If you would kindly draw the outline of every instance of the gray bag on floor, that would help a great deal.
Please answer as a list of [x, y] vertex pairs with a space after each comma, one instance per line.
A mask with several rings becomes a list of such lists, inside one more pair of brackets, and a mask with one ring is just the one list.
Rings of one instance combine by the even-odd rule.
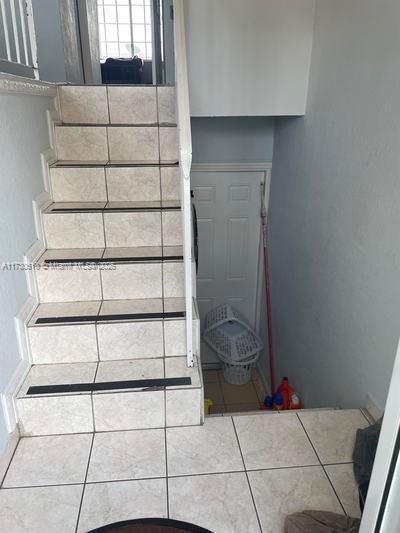
[[379, 439], [382, 422], [382, 418], [374, 424], [364, 429], [358, 429], [356, 435], [356, 440], [353, 455], [353, 466], [355, 478], [359, 489], [360, 510], [363, 511], [372, 472], [374, 461]]
[[348, 517], [334, 513], [322, 511], [303, 511], [287, 516], [285, 523], [285, 533], [356, 533], [359, 531], [360, 523], [360, 519]]

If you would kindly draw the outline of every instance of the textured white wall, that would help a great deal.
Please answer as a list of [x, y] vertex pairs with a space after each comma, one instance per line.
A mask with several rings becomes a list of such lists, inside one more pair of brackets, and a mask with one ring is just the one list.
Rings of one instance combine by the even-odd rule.
[[[46, 97], [6, 94], [0, 95], [0, 144], [1, 148], [0, 169], [0, 266], [5, 262], [21, 262], [24, 254], [36, 238], [32, 205], [32, 200], [44, 189], [41, 166], [40, 152], [49, 146], [49, 142], [46, 118], [46, 109], [51, 107], [51, 99]], [[28, 295], [25, 273], [20, 271], [11, 271], [0, 269], [0, 392], [4, 390], [19, 362], [19, 357], [16, 334], [14, 326], [14, 317], [19, 311]], [[0, 456], [3, 451], [7, 437], [3, 414], [0, 407]]]
[[400, 3], [396, 0], [326, 0], [317, 4], [309, 92], [306, 117], [299, 119], [280, 119], [276, 121], [270, 209], [274, 336], [279, 374], [288, 374], [310, 406], [338, 405], [356, 406], [365, 405], [365, 394], [370, 393], [380, 405], [384, 405], [400, 330], [400, 288], [399, 279], [400, 257], [400, 53]]
[[191, 116], [248, 116], [299, 115], [304, 114], [311, 52], [315, 0], [185, 0], [185, 6]]

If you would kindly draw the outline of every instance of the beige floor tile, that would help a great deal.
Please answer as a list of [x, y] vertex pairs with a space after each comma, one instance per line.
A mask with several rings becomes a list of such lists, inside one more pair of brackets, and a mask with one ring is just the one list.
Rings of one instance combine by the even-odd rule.
[[[32, 366], [21, 388], [18, 393], [18, 397], [25, 397], [30, 386], [59, 385], [69, 383], [73, 384], [80, 383], [93, 383], [97, 367], [97, 362], [81, 362], [77, 363], [38, 364]], [[29, 396], [33, 401], [36, 397]]]
[[253, 414], [251, 415], [242, 415], [233, 417], [237, 432], [241, 449], [247, 469], [272, 468], [317, 465], [319, 463], [305, 432], [295, 414], [272, 415], [268, 414]]
[[258, 397], [252, 381], [244, 385], [232, 385], [228, 383], [224, 382], [221, 384], [225, 403], [228, 404], [258, 403]]
[[41, 533], [45, 532], [70, 533], [75, 530], [82, 495], [83, 485], [43, 487], [32, 488], [0, 490], [0, 528], [3, 533]]
[[347, 514], [352, 517], [359, 518], [361, 515], [359, 503], [359, 498], [357, 485], [354, 476], [352, 463], [340, 464], [326, 466], [325, 469], [342, 504]]
[[221, 418], [207, 418], [203, 426], [176, 428], [167, 428], [166, 432], [167, 440], [168, 474], [171, 476], [236, 471], [244, 470], [243, 462], [241, 456], [231, 417]]
[[340, 463], [352, 462], [352, 456], [357, 429], [366, 427], [368, 423], [362, 414], [360, 410], [334, 410], [327, 411], [299, 412], [299, 416], [313, 444], [320, 459], [323, 464]]
[[301, 468], [279, 469], [249, 472], [248, 476], [262, 527], [264, 533], [276, 533], [283, 532], [285, 517], [289, 514], [306, 510], [321, 510], [339, 513], [343, 513], [339, 502], [321, 466]]
[[143, 518], [157, 517], [162, 518], [167, 516], [167, 502], [166, 483], [165, 479], [152, 479], [148, 480], [142, 480], [89, 484], [85, 488], [78, 528], [78, 532], [85, 532], [109, 524], [121, 521]]
[[21, 438], [2, 487], [22, 487], [80, 483], [84, 483], [91, 445], [93, 437], [90, 433], [80, 435], [63, 435], [26, 438]]
[[88, 476], [88, 482], [92, 482], [161, 477], [165, 477], [166, 473], [165, 448], [165, 435], [163, 429], [140, 430], [115, 432], [96, 433], [91, 454]]
[[245, 473], [238, 473], [218, 474], [176, 478], [169, 479], [169, 498], [170, 518], [192, 523], [216, 533], [255, 533], [260, 531], [257, 518]]
[[116, 381], [150, 379], [160, 379], [164, 378], [164, 366], [162, 358], [148, 358], [146, 359], [141, 359], [106, 361], [100, 361], [98, 367], [96, 378], [96, 383]]

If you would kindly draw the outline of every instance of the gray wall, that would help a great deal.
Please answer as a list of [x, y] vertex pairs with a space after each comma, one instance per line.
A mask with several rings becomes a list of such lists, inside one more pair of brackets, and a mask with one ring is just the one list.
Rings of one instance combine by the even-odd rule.
[[[21, 262], [24, 254], [36, 238], [32, 205], [32, 201], [43, 189], [40, 152], [49, 146], [48, 132], [45, 111], [51, 104], [50, 99], [45, 97], [4, 94], [0, 95], [0, 114], [1, 118], [0, 135], [1, 156], [0, 163], [0, 266], [5, 262]], [[16, 334], [14, 326], [14, 317], [20, 310], [28, 294], [25, 273], [21, 271], [9, 271], [0, 269], [0, 292], [2, 304], [0, 310], [0, 392], [2, 392], [16, 369], [19, 359]], [[3, 452], [7, 437], [3, 414], [0, 406], [0, 456]]]
[[365, 396], [369, 392], [380, 405], [384, 405], [400, 330], [399, 304], [400, 226], [400, 98], [400, 33], [398, 27], [400, 4], [397, 0], [326, 0], [317, 4], [309, 93], [306, 116], [300, 119], [280, 119], [276, 121], [270, 212], [274, 336], [279, 375], [288, 374], [305, 399], [307, 406], [360, 406], [365, 404]]
[[56, 82], [66, 81], [66, 72], [64, 56], [64, 47], [61, 29], [61, 22], [59, 4], [58, 0], [33, 0], [32, 4], [33, 8], [37, 47], [40, 80]]
[[39, 69], [39, 75], [41, 80], [53, 82], [60, 82], [83, 83], [82, 62], [75, 0], [32, 0], [33, 7]]
[[272, 159], [273, 149], [274, 119], [270, 117], [208, 117], [204, 118], [192, 118], [191, 123], [192, 128], [193, 162], [198, 163], [235, 163], [267, 161]]

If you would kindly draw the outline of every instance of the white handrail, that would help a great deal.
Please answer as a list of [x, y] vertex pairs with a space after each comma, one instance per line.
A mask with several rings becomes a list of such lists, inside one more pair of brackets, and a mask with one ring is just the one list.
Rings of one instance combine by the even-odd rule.
[[185, 291], [186, 325], [187, 361], [189, 367], [193, 366], [193, 279], [192, 272], [193, 268], [192, 257], [192, 232], [190, 175], [192, 160], [192, 149], [188, 82], [186, 48], [185, 27], [183, 0], [174, 0], [174, 36], [175, 58], [175, 77], [177, 108], [177, 115], [179, 142], [179, 159], [181, 179], [181, 194], [182, 214]]
[[[39, 78], [38, 73], [37, 54], [35, 32], [33, 20], [32, 0], [7, 0], [7, 4], [4, 0], [0, 0], [0, 10], [2, 21], [2, 34], [0, 38], [5, 44], [6, 57], [0, 57], [2, 68], [7, 67], [7, 63], [14, 67], [9, 71], [15, 74], [15, 66], [27, 67], [33, 70], [34, 78]], [[22, 70], [22, 75], [26, 75], [27, 71]]]

